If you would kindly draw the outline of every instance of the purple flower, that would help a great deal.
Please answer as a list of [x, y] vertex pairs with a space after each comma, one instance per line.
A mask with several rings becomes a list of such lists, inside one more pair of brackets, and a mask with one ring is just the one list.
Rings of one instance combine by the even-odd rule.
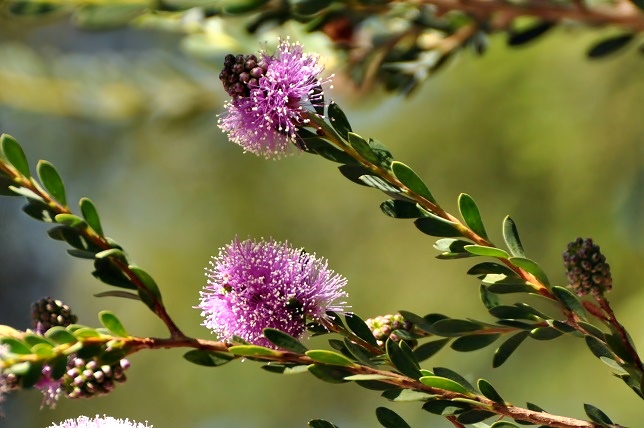
[[81, 416], [76, 419], [69, 419], [57, 424], [50, 425], [48, 428], [152, 428], [152, 425], [143, 424], [134, 422], [127, 419], [117, 419], [105, 416], [100, 417], [96, 414], [95, 418], [89, 418], [85, 416]]
[[220, 249], [219, 255], [210, 262], [211, 268], [206, 268], [208, 283], [200, 293], [201, 299], [199, 306], [205, 319], [203, 324], [221, 337], [227, 339], [237, 336], [253, 344], [276, 348], [263, 335], [263, 329], [270, 327], [299, 338], [304, 335], [306, 321], [323, 321], [327, 311], [343, 311], [345, 303], [337, 300], [348, 296], [342, 289], [347, 279], [327, 268], [326, 260], [316, 258], [314, 254], [308, 254], [285, 243], [248, 240], [241, 242], [236, 238], [230, 245]]
[[278, 158], [293, 152], [291, 143], [296, 143], [296, 133], [299, 127], [308, 123], [305, 112], [314, 106], [322, 103], [322, 84], [328, 83], [329, 79], [318, 80], [324, 66], [318, 65], [318, 55], [303, 53], [300, 43], [290, 44], [287, 39], [280, 41], [276, 53], [271, 56], [261, 51], [259, 61], [254, 55], [234, 57], [230, 55], [226, 58], [225, 67], [220, 76], [225, 88], [233, 98], [231, 102], [226, 103], [227, 114], [219, 119], [219, 126], [233, 142], [241, 146], [247, 151], [269, 158]]

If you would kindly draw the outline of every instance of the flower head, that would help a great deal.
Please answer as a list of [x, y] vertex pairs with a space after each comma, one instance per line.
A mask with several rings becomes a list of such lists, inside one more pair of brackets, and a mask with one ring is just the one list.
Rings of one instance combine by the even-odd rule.
[[48, 428], [152, 428], [152, 425], [147, 425], [147, 421], [145, 424], [135, 422], [128, 419], [117, 419], [105, 416], [100, 417], [97, 415], [93, 418], [82, 416], [76, 419], [69, 419], [57, 424], [50, 425]]
[[323, 69], [318, 63], [318, 56], [304, 53], [302, 47], [299, 43], [292, 44], [287, 40], [281, 40], [273, 56], [261, 51], [259, 60], [255, 55], [228, 55], [220, 79], [233, 101], [226, 103], [227, 114], [219, 119], [219, 126], [233, 142], [241, 146], [247, 151], [270, 158], [278, 158], [291, 152], [298, 128], [308, 122], [305, 112], [314, 105], [318, 105], [323, 101], [321, 85], [329, 82], [318, 78]]
[[319, 321], [325, 318], [327, 311], [343, 311], [344, 303], [337, 300], [348, 296], [342, 289], [346, 283], [346, 279], [328, 268], [326, 260], [317, 258], [285, 243], [248, 240], [241, 242], [236, 239], [230, 244], [221, 249], [219, 255], [212, 260], [206, 274], [208, 278], [207, 284], [200, 293], [201, 299], [199, 306], [205, 319], [203, 324], [221, 337], [226, 339], [237, 336], [251, 343], [275, 348], [263, 335], [263, 329], [271, 327], [299, 338], [304, 335], [306, 320]]
[[609, 265], [606, 261], [605, 257], [601, 252], [599, 246], [594, 244], [592, 239], [588, 238], [584, 239], [578, 237], [577, 240], [569, 243], [567, 249], [563, 254], [564, 264], [569, 282], [570, 286], [578, 296], [582, 296], [591, 293], [595, 295], [600, 295], [612, 289], [612, 278]]

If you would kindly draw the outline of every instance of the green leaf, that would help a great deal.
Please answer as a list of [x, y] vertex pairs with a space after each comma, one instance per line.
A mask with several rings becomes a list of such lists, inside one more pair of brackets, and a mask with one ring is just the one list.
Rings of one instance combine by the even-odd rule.
[[374, 366], [370, 359], [370, 353], [364, 348], [350, 341], [349, 339], [345, 338], [344, 340], [344, 344], [348, 353], [350, 357], [354, 358], [358, 361], [364, 365], [369, 366]]
[[450, 379], [438, 376], [424, 376], [419, 379], [421, 383], [427, 386], [466, 395], [471, 395], [471, 393], [464, 387], [458, 383]]
[[608, 346], [607, 346], [601, 341], [595, 337], [587, 334], [584, 338], [588, 347], [591, 351], [598, 359], [603, 357], [615, 360], [615, 356]]
[[394, 160], [391, 164], [391, 168], [393, 173], [398, 180], [409, 189], [420, 196], [435, 204], [437, 203], [428, 188], [416, 173], [408, 166], [403, 163]]
[[40, 160], [37, 165], [37, 173], [40, 180], [45, 189], [49, 192], [52, 197], [63, 206], [67, 206], [66, 194], [63, 181], [59, 174], [53, 165], [47, 161], [43, 160]]
[[329, 366], [317, 364], [312, 364], [307, 367], [309, 372], [319, 379], [326, 382], [336, 384], [350, 382], [344, 379], [350, 374], [347, 371], [338, 366]]
[[603, 331], [592, 324], [582, 321], [578, 321], [578, 325], [584, 329], [585, 331], [603, 341], [605, 341], [607, 336]]
[[347, 117], [340, 107], [335, 103], [331, 102], [328, 107], [327, 111], [330, 123], [335, 130], [343, 139], [348, 139], [348, 133], [353, 131]]
[[584, 308], [582, 304], [576, 296], [569, 290], [565, 288], [557, 286], [552, 287], [552, 291], [560, 302], [569, 310], [577, 315], [581, 320], [586, 321], [586, 313]]
[[65, 344], [74, 343], [79, 340], [71, 333], [67, 331], [64, 327], [60, 326], [56, 326], [51, 328], [45, 333], [45, 337], [59, 344]]
[[20, 376], [20, 386], [24, 389], [28, 389], [34, 386], [42, 377], [42, 371], [43, 365], [38, 363], [31, 363], [27, 364], [27, 368], [25, 372]]
[[483, 262], [474, 266], [467, 271], [467, 274], [476, 276], [483, 277], [489, 274], [493, 274], [504, 275], [507, 277], [514, 277], [518, 278], [516, 273], [506, 266], [498, 263], [492, 262]]
[[414, 355], [417, 361], [423, 361], [429, 358], [435, 354], [443, 348], [451, 339], [449, 338], [442, 338], [444, 339], [435, 340], [428, 342], [422, 344], [414, 349]]
[[[308, 421], [307, 425], [311, 428], [338, 428], [337, 426], [327, 421], [320, 419], [315, 419]], [[314, 2], [315, 2], [319, 0], [314, 0]]]
[[387, 355], [392, 365], [403, 374], [412, 378], [417, 379], [421, 377], [422, 375], [419, 369], [420, 368], [412, 352], [407, 349], [402, 348], [404, 342], [398, 343], [390, 339], [388, 339], [385, 346], [386, 347]]
[[431, 314], [430, 320], [426, 317], [422, 317], [414, 313], [407, 311], [403, 310], [399, 310], [398, 313], [403, 316], [404, 320], [412, 323], [415, 327], [427, 332], [430, 332], [431, 326], [432, 324], [440, 319], [444, 319], [448, 317], [438, 314]]
[[3, 175], [2, 171], [0, 171], [0, 195], [5, 196], [18, 196], [15, 191], [11, 190], [11, 187], [13, 187], [15, 183], [12, 179]]
[[559, 337], [564, 333], [552, 327], [539, 327], [530, 331], [530, 338], [537, 340], [551, 340]]
[[331, 365], [340, 366], [352, 366], [356, 364], [353, 361], [342, 355], [331, 351], [323, 350], [310, 350], [305, 353], [308, 357], [317, 362]]
[[498, 296], [488, 290], [489, 287], [482, 283], [479, 288], [479, 292], [481, 300], [486, 308], [489, 310], [499, 305], [500, 304], [500, 300]]
[[390, 170], [393, 160], [393, 156], [386, 146], [377, 140], [371, 138], [368, 140], [368, 144], [371, 150], [376, 156], [378, 160], [378, 164], [384, 168]]
[[290, 375], [291, 374], [300, 374], [308, 371], [307, 365], [289, 364], [290, 363], [282, 364], [273, 362], [269, 362], [269, 363], [261, 367], [264, 370], [271, 373]]
[[335, 162], [350, 165], [359, 165], [358, 161], [343, 151], [333, 146], [321, 146], [311, 151], [317, 154], [326, 159]]
[[23, 342], [32, 348], [33, 353], [33, 347], [38, 344], [46, 344], [51, 348], [54, 344], [53, 342], [49, 341], [46, 337], [39, 335], [31, 333], [25, 333], [22, 338]]
[[426, 401], [433, 398], [437, 397], [437, 395], [419, 391], [408, 389], [391, 389], [383, 392], [381, 396], [391, 401], [398, 402], [411, 402]]
[[128, 267], [131, 272], [135, 274], [142, 284], [144, 288], [138, 288], [138, 294], [142, 301], [154, 312], [156, 303], [162, 304], [162, 299], [159, 288], [153, 278], [144, 270], [134, 265], [129, 265]]
[[197, 365], [209, 367], [214, 367], [219, 366], [225, 364], [236, 358], [232, 355], [227, 353], [213, 351], [194, 349], [185, 353], [183, 356], [186, 360]]
[[236, 345], [227, 349], [231, 354], [239, 356], [254, 357], [269, 356], [273, 356], [278, 357], [282, 355], [282, 352], [270, 349], [265, 347], [254, 345]]
[[432, 325], [431, 332], [437, 335], [447, 337], [456, 337], [481, 330], [482, 328], [481, 324], [469, 320], [455, 319], [445, 319], [436, 322]]
[[94, 266], [95, 270], [91, 274], [95, 277], [106, 284], [128, 289], [137, 290], [137, 288], [123, 272], [121, 268], [114, 263], [110, 258], [96, 258], [94, 261]]
[[395, 218], [406, 219], [423, 217], [425, 213], [416, 203], [412, 202], [394, 199], [390, 199], [382, 203], [380, 207], [385, 215]]
[[522, 45], [535, 40], [546, 33], [555, 26], [555, 23], [547, 21], [540, 21], [527, 28], [517, 31], [510, 31], [508, 39], [508, 45], [514, 47]]
[[366, 140], [359, 135], [349, 131], [348, 136], [348, 142], [362, 157], [368, 161], [373, 164], [379, 164], [380, 160], [378, 156], [373, 151]]
[[66, 373], [67, 369], [68, 357], [65, 355], [58, 355], [49, 361], [48, 365], [51, 369], [51, 379], [57, 380], [63, 377]]
[[629, 34], [624, 34], [605, 39], [597, 43], [590, 48], [587, 53], [587, 57], [594, 59], [600, 58], [614, 53], [628, 45], [634, 38], [634, 34], [628, 33]]
[[145, 11], [146, 7], [142, 5], [111, 5], [107, 3], [98, 5], [84, 5], [76, 9], [73, 15], [73, 21], [76, 26], [84, 29], [95, 30], [104, 30], [122, 27], [128, 24]]
[[0, 137], [0, 147], [7, 160], [21, 175], [27, 178], [31, 178], [28, 161], [22, 148], [16, 140], [11, 136], [7, 134], [2, 134]]
[[463, 377], [457, 373], [450, 369], [442, 367], [435, 367], [433, 370], [434, 375], [446, 378], [451, 380], [459, 384], [470, 392], [476, 395], [477, 390]]
[[263, 331], [265, 337], [272, 343], [279, 347], [284, 349], [295, 353], [302, 354], [306, 353], [308, 350], [305, 346], [294, 337], [286, 333], [276, 329], [270, 328], [265, 328]]
[[431, 216], [419, 218], [414, 222], [415, 226], [422, 232], [428, 235], [432, 236], [448, 238], [463, 237], [462, 233], [457, 224], [443, 219], [439, 217], [429, 214]]
[[53, 223], [56, 216], [58, 212], [45, 203], [37, 200], [28, 199], [28, 203], [22, 207], [22, 211], [31, 217], [39, 221], [47, 223]]
[[424, 404], [422, 408], [430, 413], [444, 416], [448, 416], [457, 414], [461, 413], [466, 410], [470, 410], [472, 407], [470, 404], [456, 401], [448, 400], [431, 400]]
[[366, 185], [377, 189], [389, 194], [395, 194], [400, 192], [399, 189], [393, 186], [386, 181], [377, 176], [371, 175], [364, 175], [359, 177], [359, 180]]
[[494, 423], [488, 428], [520, 428], [520, 426], [516, 424], [506, 421], [498, 421]]
[[73, 332], [74, 336], [78, 339], [86, 339], [90, 338], [93, 339], [100, 338], [101, 336], [99, 332], [95, 329], [88, 327], [82, 327], [77, 329]]
[[518, 230], [514, 221], [509, 217], [511, 216], [506, 216], [503, 221], [503, 237], [511, 255], [517, 257], [525, 258], [525, 253], [521, 241], [519, 237]]
[[469, 245], [464, 247], [466, 251], [470, 252], [472, 254], [480, 256], [486, 256], [503, 259], [507, 259], [510, 257], [508, 253], [500, 249], [494, 247], [490, 247], [477, 245]]
[[469, 352], [481, 349], [486, 347], [490, 345], [496, 341], [501, 335], [497, 333], [492, 334], [480, 334], [464, 336], [457, 338], [451, 345], [451, 349], [461, 352]]
[[0, 344], [7, 345], [10, 353], [26, 355], [31, 354], [31, 349], [21, 341], [15, 338], [11, 337], [2, 337], [0, 340]]
[[444, 238], [437, 240], [433, 247], [438, 250], [443, 252], [436, 257], [440, 259], [451, 259], [472, 257], [472, 255], [465, 250], [463, 246], [471, 245], [471, 242], [463, 240], [452, 238]]
[[489, 411], [485, 410], [473, 409], [474, 410], [469, 410], [459, 414], [456, 420], [462, 424], [474, 424], [485, 420], [491, 417], [496, 415], [496, 413]]
[[484, 379], [478, 379], [477, 385], [482, 394], [487, 398], [491, 400], [496, 403], [505, 404], [505, 401], [490, 383]]
[[139, 301], [142, 299], [136, 294], [125, 291], [119, 290], [111, 290], [113, 291], [108, 291], [94, 294], [93, 296], [96, 297], [116, 297], [125, 298], [133, 300]]
[[537, 263], [532, 260], [526, 258], [516, 257], [510, 257], [509, 260], [511, 262], [516, 266], [535, 276], [543, 285], [549, 286], [549, 281], [545, 273]]
[[529, 336], [530, 332], [528, 331], [522, 331], [508, 338], [495, 352], [493, 359], [493, 367], [496, 368], [502, 365], [506, 361], [525, 339]]
[[516, 319], [535, 320], [539, 320], [530, 309], [532, 308], [519, 307], [511, 305], [500, 305], [490, 309], [489, 312], [492, 316], [502, 319]]
[[613, 424], [612, 420], [602, 411], [596, 407], [590, 404], [584, 403], [584, 409], [586, 414], [592, 421], [601, 425], [608, 428], [608, 426]]
[[91, 260], [95, 259], [95, 253], [88, 251], [76, 249], [67, 249], [66, 252], [70, 255], [74, 257], [84, 259]]
[[376, 416], [379, 422], [383, 427], [388, 428], [412, 428], [404, 421], [405, 420], [393, 411], [387, 408], [383, 407], [378, 407], [376, 410]]
[[10, 186], [9, 187], [9, 188], [14, 194], [21, 195], [25, 197], [30, 200], [33, 200], [45, 203], [43, 198], [37, 194], [33, 191], [27, 188], [18, 186], [12, 186], [14, 185]]
[[462, 192], [458, 199], [459, 210], [464, 221], [467, 226], [478, 235], [484, 239], [489, 240], [478, 208], [475, 202], [471, 196]]
[[378, 347], [377, 341], [372, 332], [364, 321], [360, 317], [355, 314], [349, 313], [345, 314], [346, 323], [350, 330], [354, 333], [360, 338], [373, 346]]
[[121, 337], [127, 337], [129, 336], [118, 317], [110, 311], [105, 310], [100, 312], [99, 313], [99, 319], [102, 325], [110, 331], [113, 335]]
[[103, 236], [103, 230], [101, 225], [99, 216], [95, 206], [91, 200], [87, 198], [82, 198], [80, 201], [80, 207], [83, 217], [87, 223], [99, 236]]
[[62, 214], [57, 214], [54, 218], [57, 223], [70, 227], [75, 228], [82, 230], [87, 227], [87, 223], [81, 218], [73, 214], [61, 213]]

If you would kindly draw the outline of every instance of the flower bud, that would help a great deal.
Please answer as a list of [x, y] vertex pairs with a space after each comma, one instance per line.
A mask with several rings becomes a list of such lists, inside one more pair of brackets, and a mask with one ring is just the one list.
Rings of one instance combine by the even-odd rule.
[[605, 292], [610, 291], [612, 287], [612, 279], [609, 265], [606, 261], [605, 256], [601, 254], [599, 246], [594, 244], [591, 238], [584, 239], [578, 238], [576, 240], [568, 244], [567, 250], [563, 254], [564, 265], [570, 285], [577, 295], [582, 296], [591, 293], [595, 295], [601, 295]]

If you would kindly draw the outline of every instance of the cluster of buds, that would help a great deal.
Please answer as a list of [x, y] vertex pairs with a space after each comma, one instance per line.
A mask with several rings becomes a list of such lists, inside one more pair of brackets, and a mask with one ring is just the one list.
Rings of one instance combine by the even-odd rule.
[[387, 314], [389, 315], [379, 316], [365, 320], [367, 325], [376, 339], [379, 346], [383, 346], [386, 342], [388, 338], [396, 342], [403, 340], [412, 348], [417, 345], [417, 341], [410, 338], [414, 328], [413, 324], [405, 319], [401, 314]]
[[601, 295], [605, 292], [610, 291], [612, 287], [612, 279], [609, 265], [606, 261], [605, 255], [601, 254], [599, 246], [594, 244], [591, 238], [583, 239], [578, 237], [576, 240], [568, 244], [567, 250], [563, 254], [564, 264], [569, 282], [570, 287], [574, 290], [577, 295], [582, 296], [591, 293], [595, 295]]
[[91, 398], [97, 396], [104, 395], [110, 392], [114, 389], [116, 383], [123, 383], [126, 379], [125, 372], [129, 367], [129, 361], [125, 359], [111, 365], [99, 365], [96, 360], [91, 360], [87, 361], [81, 358], [76, 357], [71, 360], [66, 373], [62, 380], [62, 388], [66, 396], [73, 399], [78, 398]]
[[258, 59], [255, 55], [236, 55], [228, 54], [224, 60], [224, 68], [220, 73], [219, 77], [227, 93], [232, 97], [248, 97], [250, 94], [250, 88], [259, 86], [259, 80], [266, 72], [268, 68], [268, 63], [262, 58]]
[[43, 334], [52, 327], [57, 326], [61, 326], [65, 327], [77, 322], [77, 316], [72, 313], [70, 307], [59, 300], [56, 300], [49, 297], [40, 300], [32, 304], [32, 326], [36, 332]]

